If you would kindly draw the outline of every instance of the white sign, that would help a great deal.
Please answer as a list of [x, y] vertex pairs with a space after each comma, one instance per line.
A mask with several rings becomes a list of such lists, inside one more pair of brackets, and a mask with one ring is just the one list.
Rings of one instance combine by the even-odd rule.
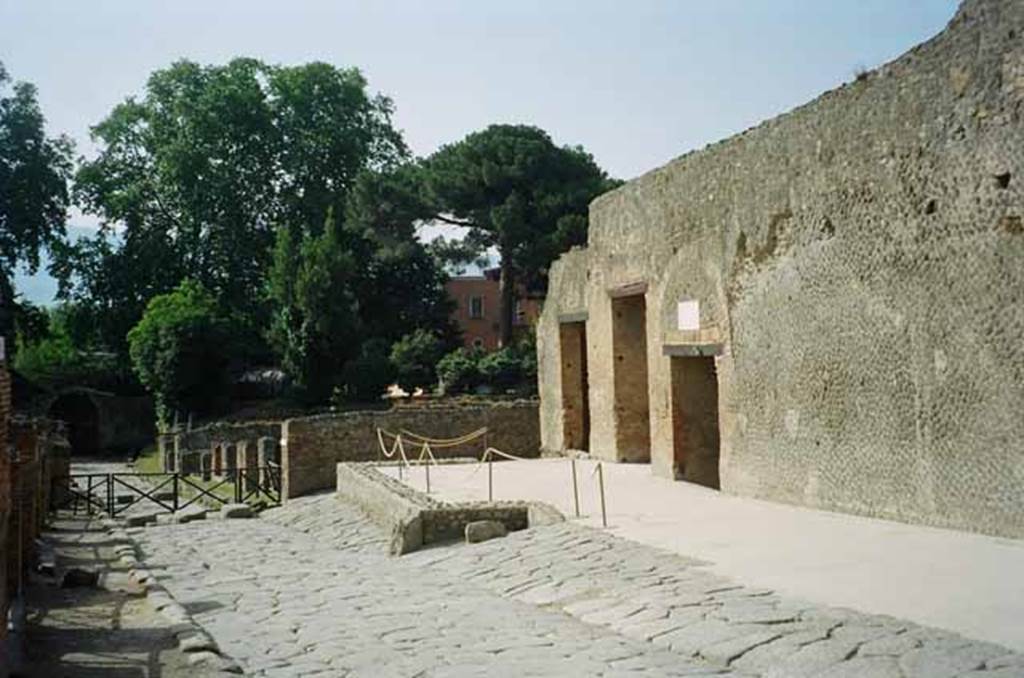
[[700, 330], [700, 324], [699, 301], [695, 300], [687, 300], [678, 302], [677, 308], [678, 326], [678, 330]]

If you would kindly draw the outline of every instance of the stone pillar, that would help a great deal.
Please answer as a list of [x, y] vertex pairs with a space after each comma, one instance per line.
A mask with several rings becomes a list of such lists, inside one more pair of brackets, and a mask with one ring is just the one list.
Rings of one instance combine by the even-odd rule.
[[259, 480], [262, 485], [267, 485], [272, 477], [278, 477], [276, 473], [272, 474], [268, 473], [268, 468], [272, 465], [279, 466], [280, 462], [279, 455], [279, 445], [276, 437], [260, 437], [257, 442], [259, 475]]
[[175, 434], [173, 440], [173, 454], [176, 461], [176, 470], [180, 472], [186, 472], [183, 468], [184, 461], [183, 457], [189, 452], [185, 450], [181, 434]]
[[212, 477], [212, 463], [216, 456], [213, 451], [200, 451], [199, 454], [200, 470], [203, 481], [210, 481]]
[[223, 444], [219, 443], [215, 443], [211, 445], [212, 468], [212, 474], [219, 477], [223, 475], [223, 457], [222, 452]]
[[258, 466], [258, 452], [257, 447], [252, 441], [246, 440], [237, 441], [237, 462], [238, 468], [244, 472], [245, 484], [245, 488], [248, 493], [257, 489], [259, 485]]
[[221, 447], [223, 460], [222, 465], [223, 476], [233, 479], [237, 466], [237, 452], [236, 443], [223, 443]]

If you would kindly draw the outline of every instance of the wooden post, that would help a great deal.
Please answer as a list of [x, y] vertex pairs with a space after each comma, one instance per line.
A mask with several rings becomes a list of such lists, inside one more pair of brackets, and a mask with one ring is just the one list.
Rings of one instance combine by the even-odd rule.
[[599, 462], [598, 467], [598, 474], [601, 504], [602, 520], [603, 527], [607, 528], [607, 522], [604, 485], [603, 472], [603, 462]]
[[576, 461], [574, 457], [571, 460], [571, 470], [573, 490], [574, 499], [575, 515], [578, 519], [580, 516], [580, 508], [578, 484], [577, 476]]

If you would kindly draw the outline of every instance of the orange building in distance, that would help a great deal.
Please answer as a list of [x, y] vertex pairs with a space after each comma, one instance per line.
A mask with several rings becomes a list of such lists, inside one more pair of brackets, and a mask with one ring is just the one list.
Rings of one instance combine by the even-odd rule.
[[[461, 331], [464, 346], [468, 348], [478, 347], [491, 352], [500, 347], [500, 306], [499, 269], [487, 269], [483, 275], [453, 277], [446, 284], [446, 290], [456, 305], [451, 316]], [[525, 289], [519, 288], [513, 320], [515, 333], [533, 327], [539, 318], [543, 301], [541, 296], [528, 294]]]

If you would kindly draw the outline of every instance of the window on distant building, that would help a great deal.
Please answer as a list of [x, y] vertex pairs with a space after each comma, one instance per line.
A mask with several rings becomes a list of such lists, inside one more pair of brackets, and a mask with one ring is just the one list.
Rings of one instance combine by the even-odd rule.
[[480, 296], [472, 296], [469, 300], [469, 314], [470, 318], [484, 318], [484, 299]]

